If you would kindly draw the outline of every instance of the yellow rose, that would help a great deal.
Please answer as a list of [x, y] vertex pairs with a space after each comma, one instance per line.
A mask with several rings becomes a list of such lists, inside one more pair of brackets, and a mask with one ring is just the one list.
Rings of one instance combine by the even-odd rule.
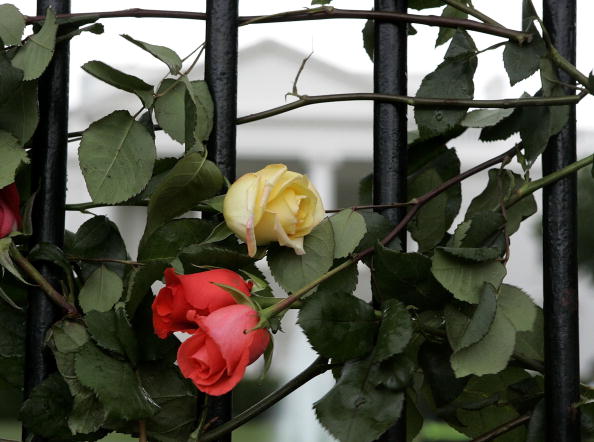
[[319, 195], [306, 176], [290, 171], [282, 164], [272, 164], [257, 172], [245, 174], [231, 185], [224, 200], [223, 213], [227, 225], [235, 234], [246, 242], [250, 257], [256, 254], [256, 246], [276, 241], [281, 245], [293, 248], [297, 254], [304, 254], [303, 239], [326, 215]]

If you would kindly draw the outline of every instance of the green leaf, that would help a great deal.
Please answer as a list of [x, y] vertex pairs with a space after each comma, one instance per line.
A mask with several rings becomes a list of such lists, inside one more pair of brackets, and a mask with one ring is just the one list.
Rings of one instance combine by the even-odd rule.
[[82, 325], [80, 323], [68, 320], [62, 320], [53, 325], [51, 329], [51, 338], [56, 350], [61, 353], [72, 353], [76, 352], [89, 341], [89, 337], [86, 328]]
[[457, 299], [474, 304], [479, 303], [484, 283], [487, 282], [497, 288], [499, 287], [506, 273], [505, 266], [499, 262], [495, 261], [474, 262], [452, 256], [438, 247], [435, 251], [432, 261], [431, 271], [439, 283], [454, 295]]
[[375, 38], [375, 24], [373, 20], [367, 20], [362, 30], [363, 46], [367, 54], [373, 63], [374, 58]]
[[498, 373], [506, 367], [510, 358], [513, 354], [515, 343], [515, 331], [512, 324], [501, 310], [497, 310], [489, 331], [481, 340], [470, 346], [457, 351], [452, 355], [451, 360], [452, 367], [457, 377], [463, 377], [472, 374], [479, 376]]
[[[476, 56], [448, 59], [441, 63], [436, 69], [424, 78], [417, 93], [417, 97], [446, 98], [472, 98], [474, 93], [473, 77], [477, 64]], [[420, 135], [424, 137], [443, 133], [455, 127], [464, 117], [467, 109], [425, 109], [421, 107], [415, 107], [415, 119], [418, 126]], [[458, 32], [451, 44], [457, 44]]]
[[[358, 280], [358, 269], [356, 264], [349, 266], [320, 283], [317, 290], [320, 291], [335, 293], [336, 292], [351, 293], [355, 290]], [[346, 261], [346, 259], [335, 260], [332, 266], [332, 268], [336, 267]]]
[[336, 438], [342, 442], [372, 442], [396, 422], [401, 413], [404, 395], [385, 388], [376, 388], [371, 381], [370, 376], [371, 361], [367, 360], [346, 363], [337, 384], [322, 398], [314, 404], [316, 415], [321, 424]]
[[185, 119], [185, 125], [184, 140], [186, 147], [186, 151], [195, 147], [200, 147], [202, 141], [207, 140], [213, 126], [214, 110], [214, 105], [208, 87], [204, 81], [194, 81], [190, 82], [186, 77], [181, 77], [186, 87], [186, 92], [184, 97]]
[[46, 18], [41, 29], [35, 34], [31, 35], [24, 45], [18, 51], [12, 60], [13, 66], [22, 70], [24, 74], [23, 79], [26, 81], [36, 79], [43, 73], [53, 57], [56, 38], [57, 25], [53, 9], [51, 7], [46, 10]]
[[156, 155], [156, 149], [154, 141], [144, 126], [136, 121], [127, 111], [116, 111], [111, 114], [91, 124], [88, 129], [84, 131], [79, 149], [79, 160], [88, 190], [94, 202], [114, 204], [126, 200], [139, 193], [147, 184], [151, 177]]
[[162, 261], [152, 261], [142, 266], [133, 268], [127, 275], [126, 290], [126, 295], [125, 299], [128, 316], [133, 317], [138, 307], [144, 298], [150, 296], [152, 299], [152, 294], [151, 287], [154, 282], [163, 278], [164, 270], [170, 265], [166, 262]]
[[223, 289], [229, 293], [233, 298], [237, 304], [245, 305], [250, 307], [254, 310], [258, 311], [258, 306], [252, 301], [251, 296], [246, 295], [245, 293], [235, 287], [226, 284], [222, 284], [214, 282], [211, 283]]
[[35, 130], [39, 120], [39, 116], [37, 96], [37, 82], [30, 81], [28, 82], [21, 82], [5, 102], [0, 102], [0, 129], [9, 132], [18, 139], [21, 146], [29, 141]]
[[[68, 417], [68, 428], [75, 434], [82, 434], [95, 432], [101, 429], [107, 417], [105, 409], [93, 391], [88, 389], [78, 391], [73, 396], [73, 403], [72, 410]], [[104, 435], [100, 435], [95, 438], [100, 439]]]
[[20, 45], [22, 36], [26, 24], [23, 16], [15, 6], [11, 4], [0, 5], [0, 40], [2, 40], [5, 45]]
[[82, 27], [77, 28], [67, 33], [59, 32], [56, 39], [56, 43], [58, 43], [72, 39], [76, 36], [80, 35], [84, 32], [89, 32], [98, 35], [104, 33], [104, 26], [100, 23], [95, 23], [88, 26]]
[[347, 293], [318, 292], [305, 300], [304, 306], [300, 309], [298, 322], [315, 351], [324, 356], [340, 362], [364, 356], [372, 351], [377, 327], [377, 321], [372, 307], [367, 303]]
[[[503, 228], [505, 225], [505, 220], [500, 212], [478, 212], [462, 223], [458, 225], [455, 232], [448, 245], [457, 248], [467, 248], [471, 249], [488, 247], [496, 248], [503, 252], [504, 244], [500, 242], [500, 238], [503, 239]], [[472, 250], [469, 254], [473, 254]]]
[[15, 309], [4, 302], [0, 302], [0, 358], [16, 358], [23, 357], [25, 353], [25, 336], [26, 332], [25, 325], [25, 315], [23, 311]]
[[72, 266], [60, 248], [54, 244], [45, 242], [38, 243], [32, 248], [27, 257], [31, 262], [42, 261], [49, 262], [61, 268], [68, 285], [67, 288], [70, 294], [74, 294], [75, 289]]
[[544, 364], [544, 318], [542, 310], [543, 309], [537, 308], [536, 316], [532, 328], [528, 331], [521, 331], [516, 334], [516, 338], [515, 353], [526, 359], [538, 362]]
[[82, 384], [94, 391], [108, 412], [110, 416], [127, 420], [143, 419], [154, 415], [158, 410], [158, 406], [146, 392], [136, 376], [130, 365], [110, 357], [103, 353], [94, 345], [88, 343], [76, 354], [75, 367], [76, 375]]
[[289, 292], [293, 292], [297, 290], [321, 276], [329, 270], [333, 263], [335, 245], [331, 222], [327, 219], [316, 226], [304, 240], [305, 255], [298, 255], [290, 248], [278, 246], [270, 247], [267, 258], [273, 276], [282, 288]]
[[366, 233], [366, 226], [364, 218], [358, 213], [350, 209], [345, 209], [329, 218], [334, 234], [334, 242], [335, 246], [334, 253], [334, 258], [342, 258], [348, 256], [357, 246]]
[[[437, 47], [445, 43], [455, 36], [456, 28], [452, 28], [440, 27], [439, 32], [435, 45]], [[448, 5], [443, 9], [441, 16], [445, 18], [466, 19], [468, 16], [468, 14], [453, 7]]]
[[222, 221], [213, 229], [208, 237], [202, 241], [203, 244], [216, 243], [224, 240], [234, 233], [230, 230], [225, 221]]
[[[546, 423], [546, 419], [544, 399], [537, 404], [532, 413], [530, 419], [528, 426], [528, 433], [526, 438], [526, 442], [538, 442], [542, 441], [546, 439], [546, 434], [545, 429]], [[583, 410], [582, 412], [582, 420], [583, 418]]]
[[116, 225], [105, 216], [95, 216], [81, 225], [72, 240], [73, 247], [65, 250], [67, 255], [72, 255], [76, 258], [81, 258], [79, 265], [81, 269], [83, 277], [86, 279], [97, 269], [103, 265], [123, 278], [125, 271], [125, 265], [118, 263], [106, 263], [85, 261], [85, 258], [96, 259], [115, 259], [126, 260], [128, 257], [124, 242]]
[[[11, 96], [20, 85], [23, 77], [23, 71], [12, 66], [4, 51], [0, 51], [0, 77], [2, 80], [0, 83], [0, 105]], [[2, 10], [5, 5], [0, 5], [0, 23], [4, 17], [2, 17]]]
[[[361, 213], [365, 221], [366, 227], [366, 232], [355, 250], [357, 253], [370, 247], [375, 247], [376, 244], [390, 233], [394, 226], [385, 216], [375, 212], [365, 211]], [[394, 239], [387, 247], [397, 250], [401, 249], [400, 244], [398, 239]]]
[[24, 278], [19, 269], [15, 264], [11, 256], [10, 257], [9, 249], [12, 244], [12, 240], [10, 236], [8, 237], [0, 238], [0, 267], [1, 267], [9, 272], [16, 278], [25, 285], [29, 284]]
[[409, 342], [412, 336], [412, 323], [408, 312], [405, 306], [397, 300], [391, 299], [383, 303], [383, 311], [376, 344], [373, 355], [373, 361], [378, 362], [383, 361], [403, 351]]
[[201, 243], [207, 239], [213, 230], [215, 224], [209, 220], [190, 218], [184, 218], [180, 219], [175, 219], [167, 222], [155, 230], [149, 238], [141, 244], [138, 254], [138, 259], [142, 261], [156, 260], [163, 261], [169, 261], [177, 256], [183, 248], [192, 244], [196, 244]]
[[[544, 56], [541, 60], [540, 70], [542, 86], [543, 96], [548, 97], [562, 96], [566, 94], [564, 87], [560, 83], [557, 75], [557, 71], [556, 67], [550, 59]], [[556, 135], [566, 125], [569, 118], [570, 106], [567, 105], [563, 106], [553, 106], [549, 107], [550, 117], [550, 122], [549, 135]]]
[[412, 377], [416, 368], [414, 363], [411, 359], [404, 355], [396, 355], [387, 359], [375, 364], [371, 366], [370, 378], [371, 382], [378, 388], [384, 387], [395, 392], [402, 391], [412, 383]]
[[179, 73], [182, 66], [182, 61], [175, 51], [169, 48], [163, 46], [155, 45], [140, 41], [133, 38], [126, 34], [122, 34], [122, 37], [144, 50], [167, 65], [172, 75], [180, 74]]
[[506, 284], [501, 284], [497, 301], [498, 306], [504, 313], [517, 331], [528, 331], [532, 329], [536, 320], [538, 309], [534, 302], [524, 291], [517, 287]]
[[103, 312], [95, 311], [88, 312], [85, 316], [85, 322], [92, 337], [97, 344], [101, 347], [127, 357], [135, 365], [138, 360], [138, 346], [132, 329], [122, 305], [119, 305], [114, 309]]
[[413, 9], [420, 10], [428, 8], [434, 8], [443, 6], [443, 0], [409, 0], [408, 3], [408, 7]]
[[118, 70], [100, 61], [95, 61], [86, 62], [82, 67], [86, 72], [98, 79], [117, 88], [134, 94], [138, 96], [144, 106], [148, 108], [152, 106], [154, 98], [153, 95], [153, 86], [145, 82], [137, 77]]
[[29, 159], [25, 150], [19, 146], [19, 141], [9, 133], [2, 130], [0, 130], [0, 157], [2, 160], [0, 163], [0, 189], [14, 182], [17, 169], [21, 163], [29, 163]]
[[525, 43], [521, 46], [514, 42], [510, 41], [505, 44], [505, 48], [503, 54], [503, 62], [510, 81], [510, 85], [514, 85], [520, 81], [529, 77], [539, 69], [541, 57], [544, 57], [547, 53], [546, 45], [544, 41], [533, 27], [532, 32], [533, 40], [529, 43]]
[[380, 303], [390, 299], [398, 299], [406, 305], [413, 305], [422, 309], [438, 308], [445, 303], [449, 295], [436, 280], [431, 273], [431, 259], [417, 253], [401, 253], [382, 247], [377, 247], [375, 252], [373, 277], [375, 285], [375, 294]]
[[186, 88], [185, 84], [178, 80], [172, 79], [164, 79], [160, 84], [154, 106], [156, 119], [159, 124], [168, 135], [176, 141], [183, 143], [185, 140], [185, 100]]
[[468, 260], [480, 262], [493, 260], [499, 257], [500, 253], [498, 249], [493, 247], [485, 248], [471, 248], [443, 247], [442, 249], [450, 255]]
[[512, 114], [515, 109], [512, 108], [508, 109], [480, 109], [469, 112], [460, 123], [463, 126], [473, 128], [481, 128], [493, 126]]
[[223, 203], [226, 195], [222, 194], [224, 195], [218, 195], [203, 201], [201, 203], [211, 208], [220, 213], [224, 212], [223, 211]]
[[194, 272], [195, 266], [208, 266], [224, 268], [236, 270], [247, 266], [262, 258], [262, 256], [257, 256], [253, 258], [247, 255], [247, 249], [245, 245], [232, 247], [225, 246], [218, 244], [194, 244], [184, 248], [180, 253], [179, 258], [183, 264], [185, 270]]
[[196, 389], [188, 380], [181, 377], [178, 369], [171, 364], [162, 363], [140, 366], [139, 375], [142, 383], [148, 393], [159, 406], [159, 411], [146, 421], [147, 431], [150, 440], [155, 440], [161, 442], [176, 442], [189, 440], [189, 435], [198, 425], [197, 420], [200, 414], [197, 406], [199, 402]]
[[467, 379], [461, 379], [456, 377], [450, 365], [451, 349], [446, 345], [426, 340], [420, 347], [418, 354], [418, 361], [427, 382], [431, 390], [431, 394], [437, 407], [442, 407], [450, 403], [462, 393], [467, 382]]
[[53, 373], [41, 383], [32, 390], [29, 397], [23, 404], [19, 417], [23, 424], [31, 433], [48, 438], [54, 437], [63, 438], [70, 436], [67, 426], [67, 420], [69, 412], [72, 407], [72, 400], [67, 385], [59, 374]]
[[155, 190], [149, 201], [147, 223], [143, 238], [147, 238], [160, 226], [170, 219], [178, 216], [193, 208], [198, 202], [216, 195], [222, 187], [224, 182], [222, 174], [215, 164], [208, 160], [201, 154], [194, 152], [190, 152], [177, 163], [161, 182]]
[[540, 106], [530, 110], [522, 109], [520, 127], [520, 135], [528, 164], [532, 164], [536, 159], [544, 150], [550, 137], [551, 115], [551, 111], [549, 107]]
[[472, 316], [468, 315], [469, 308], [463, 305], [448, 304], [444, 311], [448, 340], [453, 350], [457, 351], [475, 344], [485, 337], [489, 331], [493, 322], [497, 308], [497, 299], [495, 289], [489, 284], [485, 284], [482, 291], [479, 303], [474, 310]]
[[95, 310], [101, 312], [109, 311], [121, 297], [123, 289], [123, 282], [119, 276], [102, 265], [101, 267], [94, 271], [83, 286], [79, 294], [79, 302], [82, 308], [85, 313]]

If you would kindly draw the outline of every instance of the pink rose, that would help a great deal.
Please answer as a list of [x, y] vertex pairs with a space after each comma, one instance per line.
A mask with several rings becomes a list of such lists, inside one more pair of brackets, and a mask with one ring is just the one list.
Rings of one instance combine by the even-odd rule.
[[166, 286], [160, 290], [152, 305], [153, 315], [153, 326], [156, 334], [161, 338], [165, 338], [173, 331], [194, 332], [197, 327], [196, 322], [187, 319], [187, 312], [191, 310], [195, 311], [200, 315], [207, 315], [220, 308], [231, 305], [236, 304], [233, 296], [224, 289], [214, 284], [215, 283], [231, 286], [250, 296], [252, 282], [247, 282], [238, 274], [228, 269], [216, 269], [188, 275], [178, 275], [173, 268], [166, 268], [165, 273]]
[[195, 334], [180, 345], [177, 356], [177, 361], [182, 374], [193, 382], [199, 390], [210, 395], [217, 396], [223, 395], [233, 389], [243, 377], [246, 367], [260, 357], [266, 349], [270, 340], [269, 332], [265, 329], [258, 329], [245, 334], [244, 331], [251, 329], [257, 325], [259, 321], [258, 313], [249, 306], [236, 304], [218, 309], [207, 316], [189, 313], [187, 319], [193, 319], [199, 326]]
[[5, 237], [13, 231], [16, 230], [21, 223], [21, 218], [19, 208], [20, 204], [20, 200], [17, 188], [14, 182], [0, 190], [0, 238]]

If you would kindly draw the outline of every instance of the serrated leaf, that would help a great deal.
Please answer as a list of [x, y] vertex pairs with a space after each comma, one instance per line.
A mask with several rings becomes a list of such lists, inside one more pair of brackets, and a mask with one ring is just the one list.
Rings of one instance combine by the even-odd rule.
[[491, 247], [479, 248], [448, 247], [444, 247], [441, 249], [450, 255], [468, 260], [480, 262], [493, 260], [499, 257], [500, 253], [499, 249]]
[[505, 118], [510, 116], [515, 109], [511, 108], [509, 109], [479, 109], [469, 112], [460, 123], [463, 126], [473, 128], [481, 128], [493, 126]]
[[512, 86], [535, 73], [539, 69], [541, 57], [545, 56], [547, 52], [546, 46], [544, 41], [534, 28], [532, 34], [533, 38], [530, 43], [526, 43], [521, 46], [514, 42], [510, 41], [505, 44], [505, 48], [503, 54], [503, 60], [504, 66]]
[[[72, 409], [68, 417], [68, 427], [73, 434], [90, 433], [97, 431], [104, 425], [107, 416], [105, 409], [93, 391], [88, 389], [79, 391], [73, 395], [73, 404]], [[101, 438], [102, 434], [96, 438]]]
[[175, 51], [169, 48], [163, 46], [155, 45], [140, 41], [133, 38], [126, 34], [122, 34], [122, 37], [149, 53], [153, 56], [167, 65], [172, 75], [178, 74], [182, 66], [182, 61]]
[[68, 414], [72, 407], [72, 400], [67, 385], [59, 374], [53, 373], [31, 391], [29, 398], [24, 402], [20, 412], [19, 417], [23, 424], [31, 433], [49, 438], [55, 437], [59, 439], [70, 436], [67, 426], [67, 420]]
[[39, 242], [32, 248], [27, 257], [31, 262], [42, 261], [49, 262], [56, 266], [60, 267], [62, 270], [68, 285], [67, 286], [69, 293], [74, 293], [75, 289], [72, 266], [60, 248], [54, 244], [45, 242]]
[[406, 305], [413, 305], [423, 309], [439, 308], [449, 297], [448, 293], [444, 290], [431, 273], [431, 259], [417, 253], [401, 253], [381, 247], [377, 247], [375, 252], [373, 277], [375, 285], [374, 295], [381, 302], [391, 299], [398, 299]]
[[225, 221], [222, 221], [213, 229], [208, 237], [201, 242], [204, 244], [215, 243], [224, 240], [234, 233], [230, 230]]
[[103, 353], [94, 345], [88, 343], [76, 354], [75, 365], [75, 372], [81, 383], [94, 391], [111, 416], [128, 420], [144, 419], [153, 415], [158, 411], [158, 406], [143, 388], [130, 365], [110, 357]]
[[505, 266], [497, 261], [492, 261], [476, 262], [454, 257], [438, 247], [433, 254], [431, 272], [438, 282], [455, 296], [458, 299], [467, 302], [475, 304], [479, 303], [483, 286], [486, 281], [498, 289], [506, 273]]
[[316, 415], [321, 424], [335, 437], [342, 442], [369, 442], [373, 441], [396, 422], [401, 413], [404, 395], [385, 388], [376, 388], [371, 381], [370, 376], [371, 361], [367, 360], [346, 363], [339, 379], [335, 386], [322, 398], [314, 404]]
[[[125, 245], [116, 224], [104, 216], [95, 216], [82, 224], [74, 235], [72, 241], [73, 246], [65, 250], [68, 255], [73, 255], [73, 259], [80, 258], [79, 264], [83, 277], [86, 279], [97, 269], [103, 265], [123, 278], [125, 271], [125, 267], [123, 264], [111, 262], [92, 262], [92, 259], [99, 259], [103, 258], [125, 260], [128, 258]], [[86, 262], [85, 258], [92, 258]]]
[[294, 292], [327, 272], [332, 265], [334, 254], [334, 239], [332, 227], [330, 220], [326, 219], [313, 229], [311, 233], [305, 237], [304, 242], [305, 255], [298, 255], [290, 248], [278, 246], [269, 248], [267, 259], [273, 276], [282, 288], [289, 292]]
[[538, 309], [534, 302], [524, 291], [517, 287], [506, 284], [501, 284], [497, 301], [498, 306], [512, 323], [516, 331], [528, 331], [532, 329], [536, 320]]
[[358, 213], [350, 209], [345, 209], [329, 218], [334, 234], [334, 258], [342, 258], [348, 256], [357, 246], [366, 233], [366, 226], [364, 218]]
[[214, 105], [207, 86], [204, 81], [194, 81], [190, 82], [186, 77], [181, 77], [186, 87], [184, 99], [185, 117], [185, 124], [184, 139], [186, 151], [195, 148], [201, 149], [203, 141], [207, 139], [212, 129], [214, 114]]
[[299, 312], [299, 317], [298, 321], [314, 350], [319, 354], [340, 362], [364, 356], [370, 352], [373, 346], [378, 323], [372, 307], [368, 304], [350, 294], [319, 291], [315, 294], [308, 298]]
[[135, 365], [138, 360], [138, 346], [132, 329], [122, 305], [121, 304], [114, 309], [103, 312], [95, 311], [88, 312], [85, 316], [85, 322], [92, 337], [97, 344], [104, 349], [112, 351], [126, 357]]
[[427, 382], [431, 389], [431, 393], [437, 407], [442, 407], [450, 403], [460, 395], [464, 389], [467, 379], [456, 378], [449, 361], [452, 353], [449, 346], [427, 340], [420, 346], [418, 354], [418, 361]]
[[[12, 66], [4, 51], [0, 51], [0, 77], [2, 80], [0, 83], [0, 104], [7, 100], [15, 91], [19, 86], [23, 77], [23, 71]], [[2, 8], [7, 5], [0, 5], [0, 22], [3, 20], [2, 13]], [[2, 25], [0, 24], [0, 29]], [[1, 30], [0, 35], [1, 37]]]
[[[356, 248], [355, 251], [359, 252], [368, 248], [373, 247], [389, 233], [395, 226], [384, 216], [376, 212], [371, 212], [365, 211], [361, 213], [365, 221], [366, 227], [366, 232]], [[398, 239], [394, 239], [387, 247], [398, 251], [401, 249], [400, 244]], [[370, 260], [365, 260], [366, 264]]]
[[157, 228], [148, 239], [141, 244], [138, 254], [138, 259], [142, 261], [156, 260], [161, 261], [168, 261], [176, 257], [183, 248], [192, 244], [199, 244], [206, 240], [212, 232], [215, 225], [213, 222], [204, 219], [186, 218], [170, 220]]
[[[437, 47], [447, 42], [454, 36], [456, 32], [456, 28], [440, 27], [437, 39], [435, 45]], [[448, 5], [443, 9], [441, 16], [447, 18], [466, 19], [468, 16], [468, 14], [453, 7]]]
[[537, 308], [536, 316], [532, 328], [528, 331], [522, 331], [517, 333], [516, 336], [515, 352], [526, 359], [544, 363], [544, 318], [542, 310], [543, 309]]
[[37, 95], [37, 82], [30, 81], [28, 82], [20, 82], [14, 91], [4, 102], [0, 102], [0, 129], [9, 132], [19, 140], [21, 146], [25, 144], [32, 136], [38, 124], [39, 118]]
[[65, 33], [59, 32], [56, 39], [56, 44], [73, 38], [76, 36], [80, 35], [84, 32], [89, 32], [97, 35], [104, 33], [104, 26], [100, 23], [95, 23], [88, 26], [82, 27], [77, 28], [69, 32]]
[[375, 22], [372, 20], [367, 20], [362, 30], [363, 46], [367, 54], [373, 63], [374, 58], [375, 38]]
[[164, 261], [153, 261], [142, 266], [134, 268], [128, 273], [127, 277], [125, 297], [126, 308], [129, 316], [134, 317], [136, 310], [145, 296], [152, 296], [151, 286], [154, 282], [159, 280], [163, 277], [164, 271], [170, 265]]
[[50, 6], [46, 12], [46, 17], [40, 30], [35, 34], [31, 35], [23, 47], [20, 48], [12, 60], [13, 66], [22, 70], [24, 74], [22, 78], [26, 81], [38, 78], [45, 70], [53, 56], [56, 39], [57, 25], [54, 11]]
[[[477, 59], [473, 56], [448, 59], [443, 62], [432, 72], [424, 78], [417, 93], [417, 97], [448, 98], [472, 98], [474, 94], [474, 87], [473, 78], [477, 63]], [[415, 120], [419, 128], [420, 135], [424, 137], [443, 133], [455, 127], [464, 117], [467, 109], [425, 109], [421, 107], [415, 107]]]
[[497, 305], [496, 290], [489, 284], [485, 284], [481, 293], [481, 297], [479, 302], [471, 316], [461, 310], [469, 310], [462, 305], [458, 306], [452, 304], [448, 304], [444, 311], [448, 340], [453, 350], [456, 351], [466, 348], [480, 341], [487, 334], [490, 329], [495, 316]]
[[101, 267], [94, 271], [83, 286], [79, 294], [79, 302], [84, 312], [87, 313], [94, 311], [105, 312], [111, 309], [120, 298], [123, 290], [123, 282], [119, 276], [102, 265]]
[[0, 157], [2, 160], [0, 163], [0, 189], [14, 182], [17, 169], [21, 163], [29, 163], [29, 159], [25, 150], [19, 146], [19, 141], [8, 132], [0, 130]]
[[454, 353], [451, 358], [452, 367], [457, 377], [463, 377], [472, 374], [479, 376], [497, 373], [501, 371], [507, 366], [509, 359], [513, 353], [515, 344], [515, 331], [512, 324], [501, 310], [497, 310], [489, 331], [480, 341], [468, 347], [462, 349]]
[[95, 202], [114, 204], [126, 200], [139, 193], [147, 184], [151, 177], [156, 155], [156, 149], [154, 141], [144, 126], [136, 121], [127, 111], [116, 111], [92, 124], [84, 131], [79, 149], [79, 162], [90, 195]]
[[89, 337], [85, 327], [81, 324], [77, 322], [67, 320], [63, 320], [53, 325], [51, 329], [51, 338], [56, 350], [61, 353], [73, 353], [77, 351], [88, 342]]
[[144, 106], [148, 108], [152, 106], [154, 100], [153, 93], [153, 86], [145, 82], [141, 79], [137, 77], [118, 70], [100, 61], [95, 60], [85, 63], [81, 68], [96, 78], [119, 89], [132, 93], [138, 96]]
[[230, 247], [219, 244], [194, 244], [183, 248], [178, 257], [187, 271], [195, 271], [196, 266], [207, 266], [225, 268], [235, 270], [248, 266], [258, 260], [263, 256], [249, 257], [245, 245]]
[[147, 238], [160, 226], [170, 219], [180, 215], [193, 208], [198, 202], [216, 195], [222, 187], [224, 182], [223, 177], [217, 166], [202, 155], [195, 152], [190, 152], [179, 161], [164, 178], [155, 190], [149, 201], [147, 223], [143, 238]]
[[413, 9], [420, 10], [428, 8], [434, 8], [443, 6], [443, 0], [409, 0], [408, 5], [408, 7]]
[[19, 358], [24, 356], [25, 352], [25, 315], [23, 311], [15, 309], [4, 302], [0, 302], [0, 359], [5, 358]]
[[374, 350], [373, 357], [373, 361], [378, 362], [383, 361], [403, 351], [409, 342], [412, 336], [412, 324], [409, 313], [403, 304], [396, 300], [391, 299], [384, 302], [382, 306], [382, 317]]
[[[317, 290], [327, 292], [336, 292], [353, 293], [356, 287], [358, 280], [358, 269], [356, 264], [349, 266], [320, 283]], [[332, 266], [334, 268], [346, 261], [344, 260], [335, 260]]]
[[19, 45], [21, 42], [21, 38], [26, 24], [23, 16], [17, 8], [11, 4], [0, 5], [0, 40], [2, 40], [5, 45]]

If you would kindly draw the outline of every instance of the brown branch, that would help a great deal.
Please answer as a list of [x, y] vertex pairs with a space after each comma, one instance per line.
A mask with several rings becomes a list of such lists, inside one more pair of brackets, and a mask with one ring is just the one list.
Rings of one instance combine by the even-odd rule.
[[339, 212], [343, 210], [350, 209], [354, 211], [360, 210], [371, 209], [382, 209], [411, 206], [417, 203], [414, 202], [406, 202], [402, 203], [395, 203], [379, 204], [361, 205], [342, 208], [336, 209], [328, 209], [324, 211], [327, 213], [335, 213]]
[[[311, 9], [291, 11], [265, 16], [250, 16], [238, 17], [238, 27], [247, 24], [270, 23], [332, 19], [368, 19], [396, 23], [410, 23], [451, 28], [461, 28], [511, 39], [521, 44], [530, 42], [532, 38], [531, 34], [473, 20], [451, 18], [428, 15], [411, 14], [391, 12], [359, 10], [337, 9], [330, 6]], [[64, 14], [58, 14], [57, 18], [119, 18], [127, 17], [144, 18], [167, 18], [201, 20], [207, 20], [207, 14], [202, 12], [155, 10], [135, 8], [126, 10]], [[44, 20], [45, 16], [25, 16], [26, 24], [37, 23]]]
[[518, 427], [526, 422], [530, 420], [531, 414], [527, 414], [519, 417], [503, 424], [488, 432], [472, 440], [471, 442], [486, 442], [491, 441], [497, 437], [510, 431]]

